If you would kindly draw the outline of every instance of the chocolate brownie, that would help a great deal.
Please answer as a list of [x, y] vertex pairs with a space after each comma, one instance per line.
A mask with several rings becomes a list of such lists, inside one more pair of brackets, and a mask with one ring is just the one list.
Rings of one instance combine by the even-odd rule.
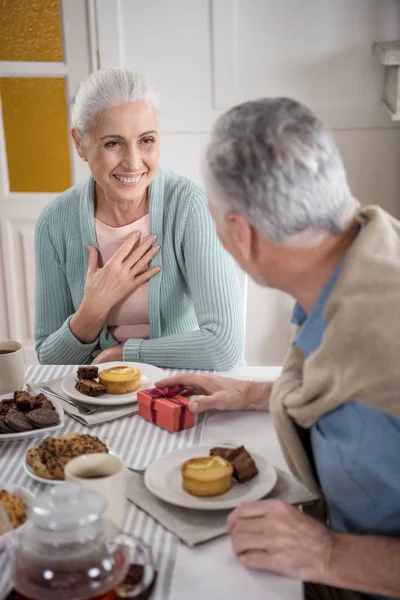
[[83, 379], [77, 381], [75, 386], [77, 390], [83, 394], [93, 397], [99, 396], [107, 392], [107, 387], [103, 384], [90, 379]]
[[248, 481], [258, 474], [258, 470], [255, 462], [247, 451], [243, 445], [237, 448], [227, 448], [215, 447], [210, 450], [210, 455], [213, 456], [217, 455], [229, 461], [232, 465], [234, 472], [234, 476], [239, 483], [243, 483]]
[[16, 432], [20, 432], [27, 431], [34, 429], [33, 425], [30, 422], [22, 412], [11, 411], [4, 417], [6, 425], [12, 429]]
[[22, 412], [27, 412], [33, 410], [36, 406], [36, 399], [27, 392], [19, 392], [16, 398], [14, 394], [15, 399], [15, 403], [18, 410]]
[[98, 376], [98, 367], [94, 366], [82, 366], [84, 367], [79, 367], [77, 371], [77, 378], [80, 380], [92, 380], [97, 378]]
[[41, 408], [33, 410], [26, 415], [28, 420], [32, 423], [35, 427], [40, 428], [50, 427], [59, 424], [59, 417], [56, 411], [46, 408]]
[[11, 402], [9, 398], [0, 402], [0, 415], [3, 416], [7, 414], [12, 410], [17, 410], [16, 405], [12, 399]]

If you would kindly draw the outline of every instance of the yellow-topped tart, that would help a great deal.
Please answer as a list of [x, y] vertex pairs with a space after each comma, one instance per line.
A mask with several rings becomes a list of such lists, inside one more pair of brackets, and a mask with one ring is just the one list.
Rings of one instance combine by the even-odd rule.
[[107, 392], [111, 394], [125, 394], [134, 392], [140, 388], [140, 379], [141, 375], [138, 369], [128, 366], [117, 366], [102, 370], [99, 374], [99, 379], [107, 388]]
[[217, 456], [198, 457], [188, 460], [181, 465], [182, 483], [183, 489], [189, 493], [196, 496], [214, 496], [222, 494], [226, 492], [231, 488], [232, 484], [233, 467], [228, 461], [221, 457]]

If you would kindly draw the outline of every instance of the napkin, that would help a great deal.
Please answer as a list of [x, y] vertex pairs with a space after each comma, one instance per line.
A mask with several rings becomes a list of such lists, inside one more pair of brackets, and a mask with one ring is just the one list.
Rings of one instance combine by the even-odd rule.
[[[66, 402], [62, 401], [61, 399], [57, 398], [63, 408], [65, 413], [89, 428], [95, 427], [118, 419], [137, 414], [138, 410], [137, 403], [126, 405], [118, 405], [111, 407], [108, 406], [104, 407], [99, 406], [98, 410], [93, 415], [85, 415], [79, 412], [79, 409]], [[30, 383], [30, 387], [37, 393], [40, 393], [41, 387], [45, 385], [49, 387], [54, 391], [62, 396], [69, 398], [63, 391], [61, 385], [61, 379], [54, 379], [35, 383]], [[94, 408], [94, 405], [88, 405], [89, 408]], [[49, 399], [52, 400], [52, 398], [49, 394]]]
[[[144, 511], [164, 527], [182, 540], [185, 544], [191, 547], [227, 534], [226, 524], [227, 518], [231, 510], [211, 511], [204, 511], [193, 509], [188, 509], [169, 504], [159, 499], [145, 487], [144, 476], [128, 471], [128, 500]], [[304, 504], [318, 499], [317, 495], [311, 492], [291, 475], [277, 468], [276, 469], [278, 477], [274, 489], [268, 494], [268, 498], [280, 498], [291, 504]]]

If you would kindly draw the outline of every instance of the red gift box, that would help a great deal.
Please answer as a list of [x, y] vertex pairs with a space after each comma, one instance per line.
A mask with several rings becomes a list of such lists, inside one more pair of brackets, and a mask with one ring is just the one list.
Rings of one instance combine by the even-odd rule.
[[171, 432], [176, 432], [185, 429], [193, 427], [195, 415], [189, 411], [188, 407], [189, 403], [189, 399], [176, 393], [182, 388], [176, 385], [173, 389], [165, 388], [154, 388], [146, 390], [138, 391], [137, 395], [139, 416]]

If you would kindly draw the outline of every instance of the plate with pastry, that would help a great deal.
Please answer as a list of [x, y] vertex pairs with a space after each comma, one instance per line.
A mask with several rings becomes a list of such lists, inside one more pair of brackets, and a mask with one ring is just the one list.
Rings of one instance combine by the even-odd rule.
[[32, 446], [26, 453], [23, 468], [28, 475], [37, 481], [43, 483], [56, 485], [64, 483], [64, 467], [73, 458], [86, 454], [99, 453], [106, 453], [115, 454], [97, 437], [88, 434], [76, 433], [72, 432], [60, 437], [49, 437], [44, 439], [37, 445]]
[[0, 530], [0, 551], [6, 547], [12, 538], [13, 532], [23, 526], [28, 519], [30, 511], [33, 506], [35, 499], [34, 494], [29, 490], [20, 486], [8, 483], [4, 483], [0, 481], [0, 505], [5, 511], [7, 517], [12, 529], [4, 532]]
[[277, 474], [273, 465], [260, 455], [252, 452], [248, 452], [244, 446], [234, 447], [219, 447], [201, 446], [182, 449], [160, 457], [151, 464], [145, 471], [144, 481], [146, 486], [154, 495], [167, 502], [181, 507], [204, 510], [221, 510], [232, 509], [245, 502], [258, 500], [266, 496], [275, 486], [277, 479]]
[[50, 400], [44, 393], [33, 395], [26, 391], [18, 390], [11, 395], [9, 394], [0, 396], [0, 442], [30, 438], [57, 430], [64, 425], [64, 413], [61, 404], [55, 399]]
[[165, 377], [166, 373], [157, 367], [143, 363], [125, 362], [108, 362], [97, 366], [91, 365], [78, 367], [76, 371], [71, 373], [64, 378], [61, 385], [63, 392], [72, 398], [82, 403], [100, 405], [104, 406], [129, 404], [137, 401], [137, 391], [153, 387], [153, 382]]

